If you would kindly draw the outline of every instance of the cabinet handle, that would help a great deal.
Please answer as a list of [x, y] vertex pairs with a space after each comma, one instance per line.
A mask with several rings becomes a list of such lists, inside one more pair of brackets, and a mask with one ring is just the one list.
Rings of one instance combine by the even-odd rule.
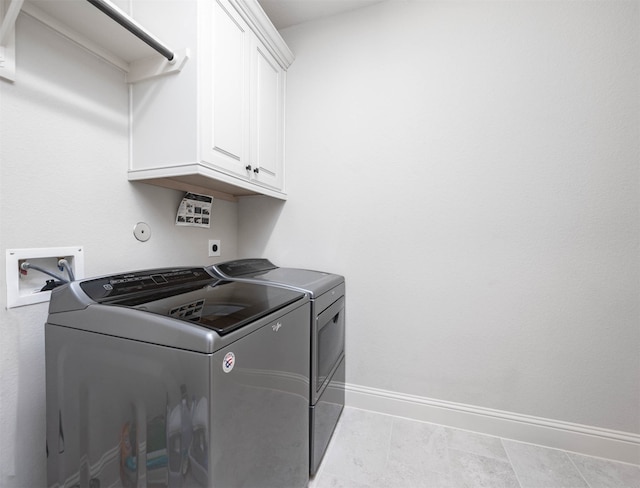
[[251, 171], [252, 167], [251, 165], [248, 165], [244, 168], [248, 171]]
[[259, 173], [259, 167], [257, 167], [253, 169], [254, 173], [257, 174]]

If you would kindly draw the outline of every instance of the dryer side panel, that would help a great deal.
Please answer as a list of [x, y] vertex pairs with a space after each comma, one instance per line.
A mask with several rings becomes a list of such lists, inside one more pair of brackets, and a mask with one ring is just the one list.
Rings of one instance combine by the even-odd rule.
[[209, 376], [211, 355], [197, 353], [58, 326], [45, 324], [47, 393], [47, 474], [49, 487], [162, 486], [209, 486], [208, 462]]

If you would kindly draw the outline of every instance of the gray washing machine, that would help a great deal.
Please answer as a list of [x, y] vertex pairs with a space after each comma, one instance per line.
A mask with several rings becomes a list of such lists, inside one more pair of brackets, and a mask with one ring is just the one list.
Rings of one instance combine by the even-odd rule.
[[243, 282], [282, 287], [303, 292], [309, 294], [311, 300], [310, 327], [311, 338], [310, 385], [310, 475], [315, 475], [345, 404], [345, 278], [340, 275], [305, 269], [278, 267], [266, 259], [253, 258], [230, 261], [212, 266], [212, 272], [221, 278]]
[[309, 478], [308, 453], [309, 362], [310, 340], [308, 329], [310, 306], [308, 294], [297, 291], [222, 280], [213, 277], [205, 268], [182, 268], [141, 271], [74, 282], [53, 290], [45, 329], [46, 351], [46, 414], [47, 474], [49, 487], [215, 487], [296, 488], [306, 486]]

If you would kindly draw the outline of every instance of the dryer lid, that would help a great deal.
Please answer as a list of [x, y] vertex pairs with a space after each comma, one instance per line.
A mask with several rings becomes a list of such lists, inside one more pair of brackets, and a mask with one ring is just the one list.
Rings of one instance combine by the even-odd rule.
[[344, 277], [340, 275], [318, 271], [298, 268], [282, 268], [274, 265], [266, 259], [254, 258], [250, 259], [243, 259], [212, 265], [212, 272], [222, 278], [251, 281], [255, 283], [274, 284], [300, 290], [308, 293], [313, 297], [317, 297], [344, 282]]

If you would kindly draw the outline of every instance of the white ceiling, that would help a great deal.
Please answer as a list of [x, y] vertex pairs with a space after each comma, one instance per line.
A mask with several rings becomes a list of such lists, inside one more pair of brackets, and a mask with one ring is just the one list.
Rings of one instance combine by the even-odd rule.
[[258, 0], [260, 4], [278, 30], [293, 25], [312, 20], [367, 6], [383, 0]]

